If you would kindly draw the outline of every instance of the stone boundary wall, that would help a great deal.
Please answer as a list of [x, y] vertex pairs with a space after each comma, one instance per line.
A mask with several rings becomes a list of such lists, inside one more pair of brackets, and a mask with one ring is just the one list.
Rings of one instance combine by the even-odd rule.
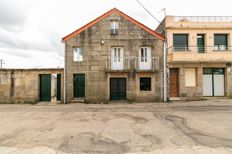
[[0, 69], [0, 103], [5, 104], [3, 103], [9, 104], [13, 103], [17, 104], [18, 103], [22, 104], [23, 103], [30, 104], [34, 104], [38, 102], [39, 102], [40, 84], [40, 74], [61, 74], [61, 99], [62, 101], [63, 87], [63, 68], [48, 68], [44, 69]]

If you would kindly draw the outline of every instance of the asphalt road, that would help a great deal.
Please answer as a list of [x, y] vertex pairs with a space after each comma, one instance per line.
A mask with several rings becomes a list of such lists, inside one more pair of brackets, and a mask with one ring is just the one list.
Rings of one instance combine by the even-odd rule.
[[168, 104], [147, 103], [143, 104], [125, 104], [121, 103], [107, 104], [71, 104], [51, 106], [31, 105], [0, 105], [0, 154], [21, 154], [30, 153], [37, 154], [46, 153], [50, 154], [57, 153], [59, 154], [78, 153], [103, 153], [110, 154], [119, 153], [154, 154], [152, 153], [167, 154], [171, 153], [182, 154], [211, 153], [220, 154], [232, 154], [232, 101], [228, 100], [224, 101], [218, 100], [216, 101], [192, 102], [181, 103], [177, 102]]

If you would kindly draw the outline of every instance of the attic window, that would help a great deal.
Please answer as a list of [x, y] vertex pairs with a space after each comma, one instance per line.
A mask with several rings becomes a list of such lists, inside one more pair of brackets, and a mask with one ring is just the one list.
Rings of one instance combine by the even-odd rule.
[[111, 21], [110, 27], [110, 31], [111, 35], [118, 35], [118, 28], [119, 26], [118, 21]]

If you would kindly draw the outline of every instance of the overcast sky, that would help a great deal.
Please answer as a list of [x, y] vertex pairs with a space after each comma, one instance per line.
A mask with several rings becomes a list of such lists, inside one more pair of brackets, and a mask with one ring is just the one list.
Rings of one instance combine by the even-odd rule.
[[[155, 29], [158, 24], [135, 0], [0, 0], [0, 59], [4, 59], [4, 63], [3, 67], [8, 68], [36, 68], [40, 67], [44, 68], [57, 67], [63, 67], [63, 58], [64, 52], [63, 45], [60, 39], [73, 31], [99, 16], [109, 10], [115, 7], [151, 28]], [[140, 0], [150, 11], [155, 16], [161, 21], [165, 14], [159, 10], [166, 7], [168, 15], [178, 15], [227, 16], [232, 16], [232, 0], [222, 0], [218, 1], [210, 0]]]

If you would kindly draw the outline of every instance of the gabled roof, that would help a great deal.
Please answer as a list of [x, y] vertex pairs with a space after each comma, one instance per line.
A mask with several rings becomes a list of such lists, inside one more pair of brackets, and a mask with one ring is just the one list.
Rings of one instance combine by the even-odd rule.
[[159, 39], [163, 41], [165, 39], [164, 36], [149, 28], [143, 24], [132, 18], [126, 14], [115, 8], [114, 8], [110, 10], [99, 17], [92, 21], [80, 28], [68, 35], [61, 39], [66, 42], [67, 41], [73, 37], [74, 36], [79, 34], [83, 31], [91, 27], [105, 18], [114, 13], [115, 13], [121, 16], [130, 21], [136, 25], [140, 27], [146, 31]]

